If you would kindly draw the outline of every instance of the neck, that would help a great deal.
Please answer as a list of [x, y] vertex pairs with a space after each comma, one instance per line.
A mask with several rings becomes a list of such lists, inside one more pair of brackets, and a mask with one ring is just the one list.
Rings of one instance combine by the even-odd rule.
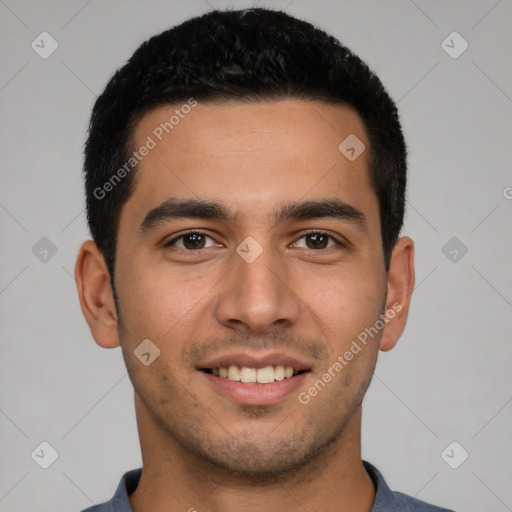
[[184, 448], [167, 434], [152, 419], [136, 394], [137, 419], [142, 452], [143, 470], [137, 490], [128, 497], [134, 512], [147, 512], [153, 510], [171, 510], [225, 512], [244, 510], [248, 512], [262, 512], [270, 509], [302, 512], [306, 510], [338, 510], [344, 512], [370, 512], [375, 498], [375, 488], [362, 463], [360, 452], [361, 408], [347, 423], [343, 431], [334, 442], [327, 446], [313, 459], [293, 473], [262, 479], [236, 474], [213, 465]]

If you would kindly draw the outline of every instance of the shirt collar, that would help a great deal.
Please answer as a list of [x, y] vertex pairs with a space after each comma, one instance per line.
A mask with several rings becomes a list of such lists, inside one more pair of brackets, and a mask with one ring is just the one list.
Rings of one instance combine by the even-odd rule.
[[[142, 468], [138, 468], [129, 471], [124, 474], [110, 503], [110, 511], [115, 512], [133, 512], [129, 501], [128, 496], [134, 492], [139, 482], [142, 472]], [[395, 498], [393, 493], [388, 486], [380, 472], [370, 463], [363, 461], [363, 465], [371, 478], [374, 484], [376, 491], [375, 502], [370, 512], [385, 512], [390, 510], [394, 510]]]

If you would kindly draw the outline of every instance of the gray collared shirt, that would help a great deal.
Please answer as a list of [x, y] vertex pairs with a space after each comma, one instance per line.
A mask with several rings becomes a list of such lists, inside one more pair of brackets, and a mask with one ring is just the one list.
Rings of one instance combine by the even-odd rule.
[[[376, 496], [371, 512], [455, 512], [452, 510], [438, 507], [424, 502], [399, 492], [393, 492], [389, 488], [380, 472], [370, 463], [363, 461], [364, 466], [374, 483], [376, 490]], [[81, 512], [133, 512], [129, 502], [128, 496], [135, 491], [142, 473], [142, 467], [126, 472], [123, 476], [112, 499], [108, 502], [90, 507]]]

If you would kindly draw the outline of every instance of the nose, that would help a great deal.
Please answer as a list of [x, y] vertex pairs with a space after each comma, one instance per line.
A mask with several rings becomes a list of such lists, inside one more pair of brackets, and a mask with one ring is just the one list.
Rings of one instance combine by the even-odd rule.
[[284, 328], [294, 324], [299, 320], [301, 309], [301, 303], [293, 288], [290, 268], [287, 269], [284, 261], [279, 259], [279, 255], [267, 247], [255, 260], [245, 259], [237, 253], [233, 253], [233, 264], [232, 271], [227, 274], [225, 278], [224, 286], [214, 305], [215, 315], [218, 322], [227, 327], [246, 330], [248, 332], [262, 333], [277, 327]]

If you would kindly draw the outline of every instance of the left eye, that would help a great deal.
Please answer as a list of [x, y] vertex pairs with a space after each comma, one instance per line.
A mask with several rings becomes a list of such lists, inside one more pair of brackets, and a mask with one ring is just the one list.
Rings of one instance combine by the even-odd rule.
[[329, 234], [322, 232], [316, 231], [305, 234], [298, 240], [307, 239], [311, 240], [311, 244], [306, 243], [307, 249], [319, 250], [330, 248], [326, 246], [331, 240], [334, 244], [329, 247], [331, 247], [336, 245], [341, 246], [342, 244]]
[[[203, 232], [195, 231], [178, 236], [164, 245], [167, 247], [170, 246], [174, 246], [180, 249], [191, 250], [200, 250], [208, 247], [204, 245], [206, 239], [214, 240], [213, 238]], [[336, 245], [341, 246], [342, 244], [332, 236], [324, 232], [316, 231], [312, 231], [301, 236], [298, 240], [309, 240], [311, 243], [306, 242], [306, 249], [317, 250], [321, 250], [329, 248]], [[332, 245], [328, 246], [329, 241], [333, 242]]]

